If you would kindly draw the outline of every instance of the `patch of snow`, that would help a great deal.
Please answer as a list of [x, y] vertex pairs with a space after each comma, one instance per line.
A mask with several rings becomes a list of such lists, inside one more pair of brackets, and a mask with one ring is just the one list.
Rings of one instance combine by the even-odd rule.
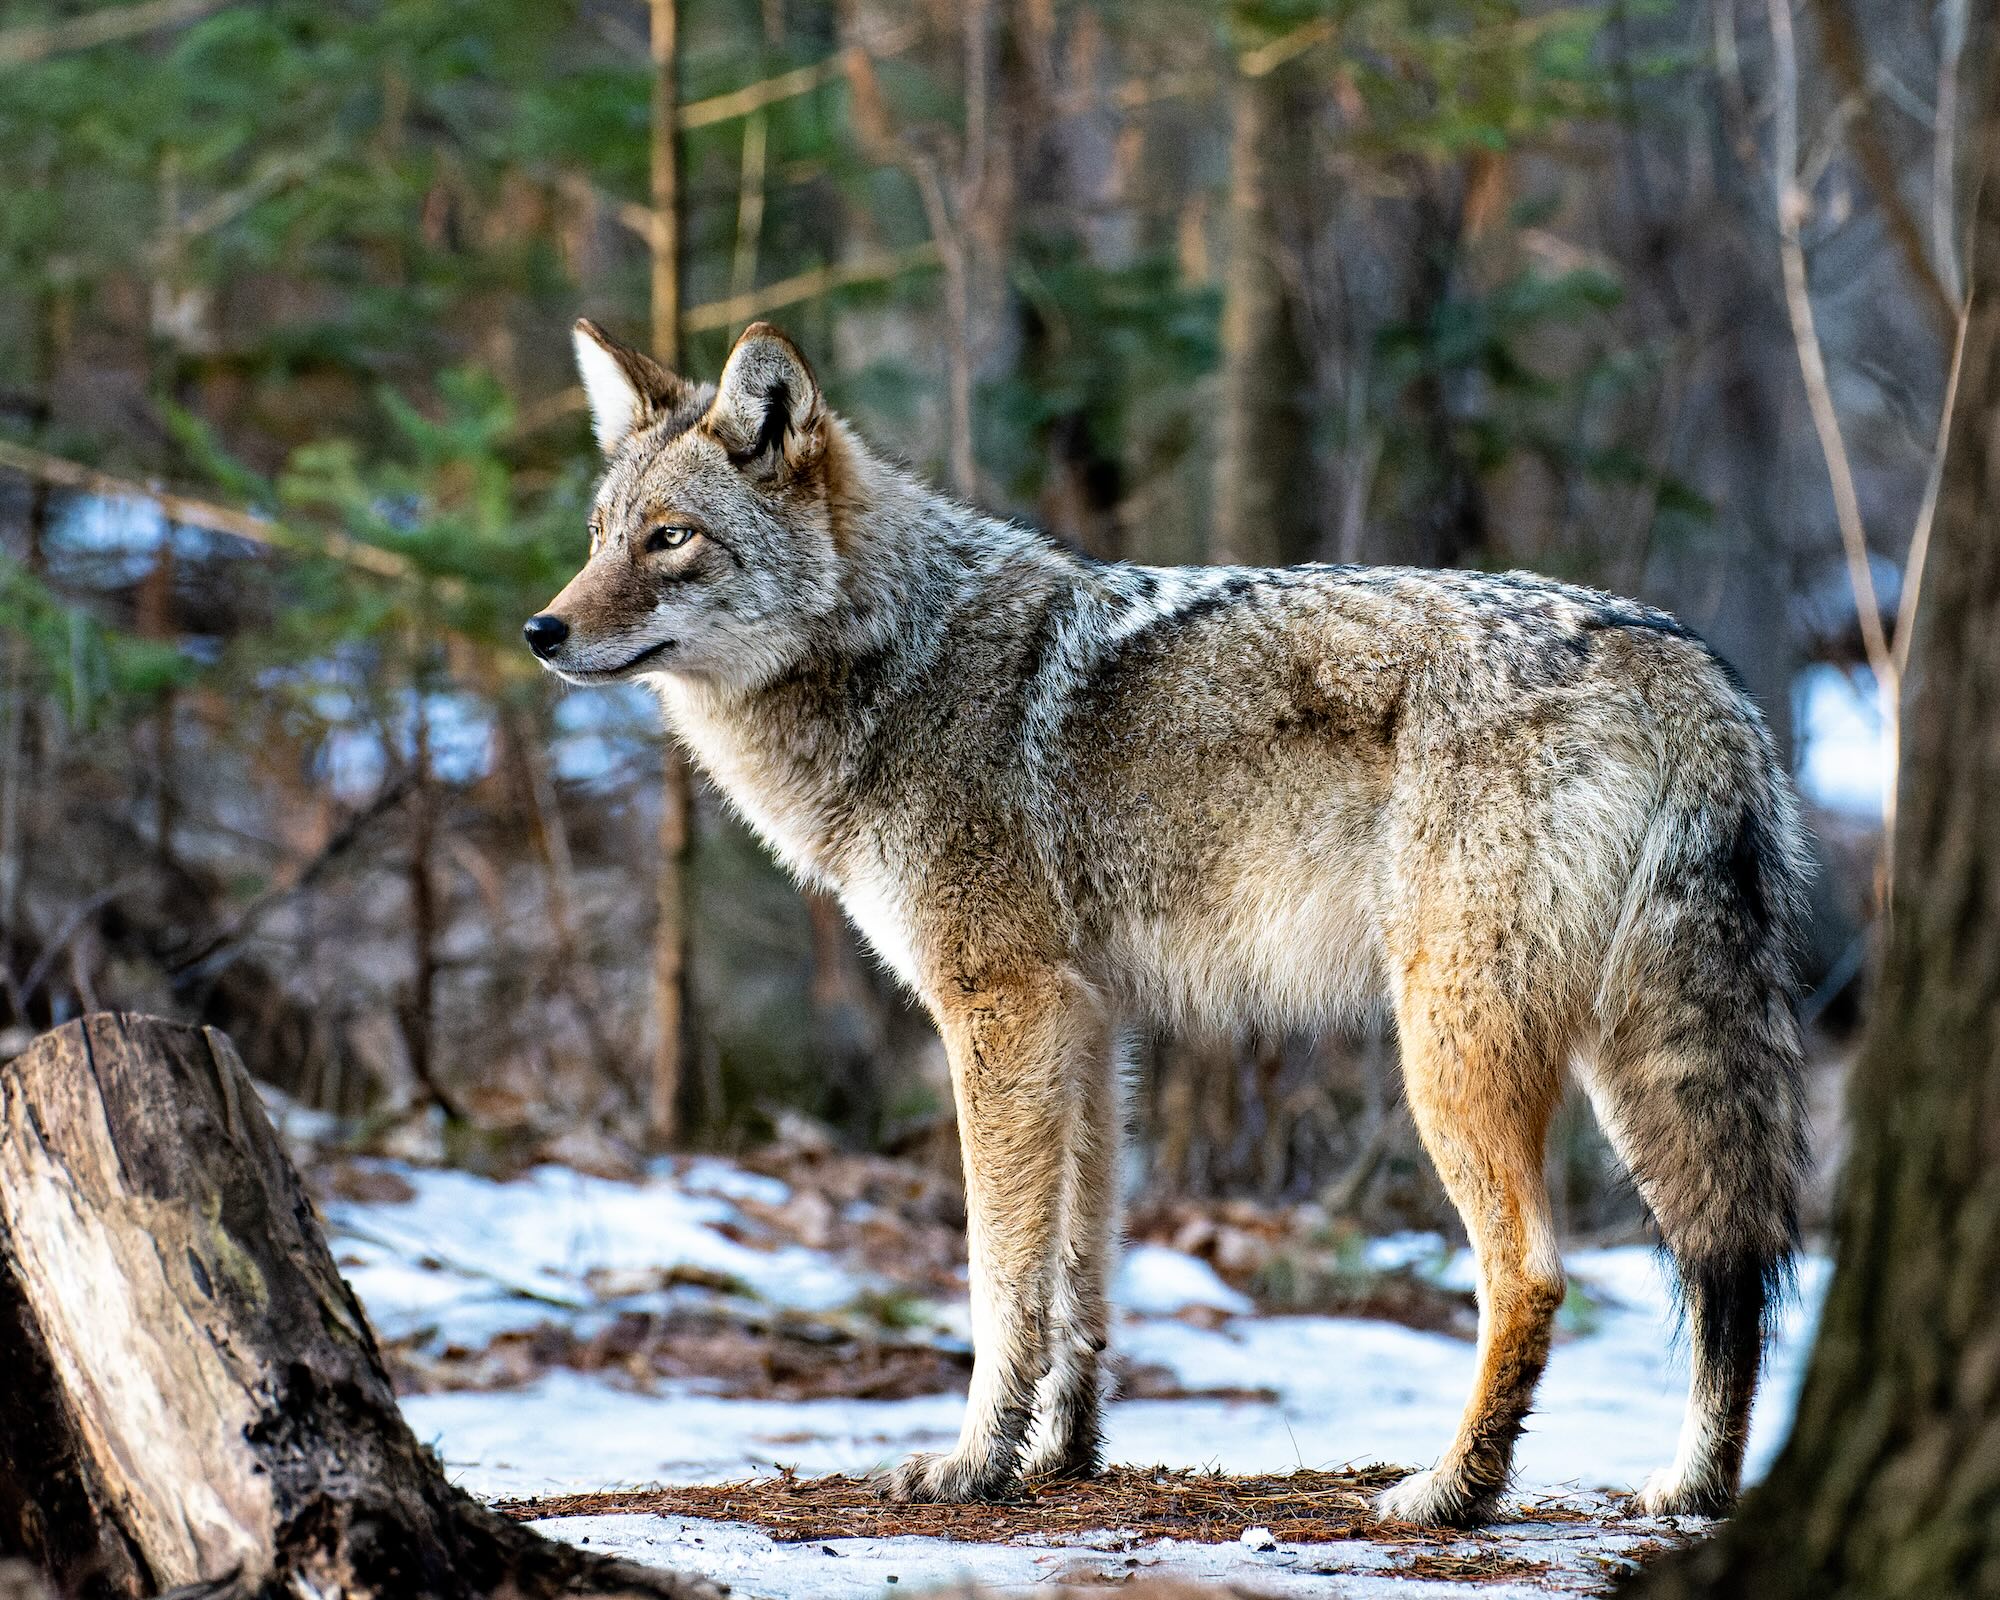
[[[879, 1600], [886, 1594], [946, 1590], [976, 1582], [1001, 1594], [1026, 1594], [1056, 1582], [1095, 1587], [1139, 1576], [1169, 1577], [1193, 1583], [1230, 1584], [1265, 1596], [1342, 1596], [1346, 1600], [1463, 1600], [1465, 1585], [1401, 1576], [1412, 1550], [1356, 1540], [1324, 1544], [1205, 1544], [1173, 1539], [1094, 1538], [1085, 1543], [1046, 1546], [970, 1544], [919, 1537], [858, 1538], [780, 1544], [751, 1526], [663, 1516], [611, 1515], [552, 1519], [531, 1524], [540, 1531], [599, 1552], [659, 1567], [699, 1570], [740, 1590], [780, 1600]], [[1603, 1582], [1608, 1564], [1626, 1560], [1622, 1553], [1658, 1533], [1658, 1527], [1636, 1522], [1610, 1533], [1592, 1524], [1525, 1524], [1494, 1530], [1478, 1541], [1451, 1541], [1446, 1548], [1550, 1563], [1550, 1573], [1530, 1581], [1483, 1581], [1476, 1589], [1482, 1600], [1545, 1600], [1552, 1588], [1571, 1592]]]
[[947, 1447], [957, 1434], [964, 1402], [957, 1393], [888, 1401], [722, 1399], [688, 1384], [663, 1385], [653, 1393], [629, 1390], [598, 1376], [555, 1368], [523, 1388], [500, 1392], [464, 1391], [405, 1396], [401, 1408], [419, 1438], [436, 1445], [454, 1482], [483, 1497], [526, 1496], [663, 1482], [721, 1482], [788, 1465], [808, 1474], [869, 1472], [914, 1449]]
[[747, 1201], [774, 1207], [784, 1205], [791, 1197], [791, 1187], [778, 1178], [747, 1171], [728, 1162], [710, 1157], [681, 1158], [665, 1157], [653, 1163], [652, 1176], [677, 1182], [680, 1187], [690, 1192], [717, 1196], [732, 1201]]
[[1138, 1244], [1127, 1249], [1109, 1290], [1113, 1304], [1129, 1312], [1154, 1316], [1169, 1316], [1193, 1308], [1212, 1309], [1245, 1316], [1256, 1309], [1248, 1298], [1225, 1283], [1208, 1263], [1191, 1255], [1154, 1244]]
[[1800, 752], [1798, 782], [1808, 797], [1826, 809], [1860, 817], [1880, 817], [1892, 760], [1878, 690], [1872, 674], [1859, 667], [1850, 671], [1822, 662], [1802, 671], [1794, 682], [1796, 736]]
[[1442, 1236], [1434, 1232], [1409, 1231], [1372, 1238], [1366, 1241], [1362, 1252], [1364, 1264], [1376, 1271], [1392, 1271], [1408, 1268], [1436, 1270], [1449, 1260], [1453, 1253]]
[[394, 1339], [432, 1330], [462, 1343], [479, 1344], [495, 1334], [593, 1308], [618, 1295], [654, 1288], [678, 1269], [731, 1283], [769, 1303], [806, 1310], [829, 1310], [851, 1303], [866, 1286], [832, 1257], [793, 1245], [759, 1251], [718, 1231], [741, 1214], [717, 1193], [695, 1193], [666, 1175], [631, 1184], [546, 1165], [506, 1184], [468, 1173], [382, 1163], [416, 1192], [405, 1202], [335, 1201], [326, 1210], [334, 1251], [379, 1332]]
[[302, 1106], [282, 1090], [259, 1080], [255, 1086], [268, 1116], [276, 1129], [287, 1142], [308, 1145], [330, 1144], [340, 1133], [341, 1119], [334, 1113]]
[[[1238, 1316], [1211, 1330], [1160, 1317], [1131, 1320], [1116, 1333], [1114, 1346], [1127, 1360], [1162, 1365], [1190, 1388], [1270, 1389], [1276, 1400], [1139, 1400], [1112, 1403], [1106, 1412], [1111, 1460], [1255, 1473], [1384, 1461], [1419, 1466], [1432, 1462], [1449, 1442], [1473, 1375], [1475, 1348], [1466, 1342], [1385, 1322], [1318, 1316]], [[403, 1403], [420, 1436], [435, 1441], [458, 1480], [475, 1493], [523, 1495], [657, 1481], [718, 1481], [782, 1463], [808, 1473], [867, 1471], [955, 1438], [963, 1401], [955, 1394], [894, 1401], [831, 1400], [798, 1402], [720, 1399], [679, 1383], [637, 1394], [604, 1379], [556, 1370], [520, 1391], [415, 1395]], [[1602, 1306], [1588, 1330], [1557, 1345], [1517, 1454], [1518, 1482], [1530, 1494], [1575, 1487], [1631, 1490], [1674, 1455], [1686, 1389], [1685, 1359], [1672, 1346], [1671, 1294], [1654, 1252], [1635, 1247], [1573, 1254], [1573, 1274], [1601, 1290]], [[1752, 1423], [1749, 1470], [1760, 1475], [1775, 1452], [1789, 1419], [1826, 1273], [1824, 1261], [1803, 1264], [1800, 1295], [1783, 1313]]]
[[[761, 1251], [730, 1236], [749, 1208], [789, 1202], [789, 1187], [709, 1158], [654, 1163], [643, 1182], [618, 1182], [545, 1167], [511, 1183], [385, 1162], [415, 1193], [407, 1202], [340, 1201], [328, 1208], [335, 1249], [378, 1327], [392, 1336], [424, 1331], [474, 1347], [507, 1330], [558, 1320], [585, 1336], [622, 1310], [660, 1308], [742, 1292], [777, 1305], [825, 1311], [848, 1305], [869, 1285], [829, 1254], [792, 1245]], [[1125, 1361], [1163, 1366], [1187, 1389], [1239, 1389], [1253, 1398], [1114, 1401], [1106, 1416], [1111, 1460], [1251, 1473], [1385, 1461], [1422, 1467], [1449, 1442], [1474, 1371], [1474, 1347], [1458, 1338], [1360, 1318], [1262, 1315], [1200, 1259], [1154, 1245], [1129, 1251], [1113, 1289], [1124, 1313], [1113, 1346]], [[618, 1375], [556, 1368], [515, 1390], [414, 1395], [402, 1404], [419, 1437], [436, 1445], [454, 1479], [477, 1495], [524, 1496], [665, 1482], [716, 1482], [779, 1469], [863, 1475], [917, 1450], [950, 1446], [964, 1405], [957, 1393], [896, 1400], [729, 1400], [692, 1381], [636, 1390]], [[552, 1521], [546, 1531], [654, 1564], [695, 1568], [761, 1596], [879, 1596], [975, 1580], [1006, 1593], [1052, 1582], [1101, 1583], [1148, 1571], [1279, 1594], [1338, 1592], [1368, 1600], [1418, 1600], [1462, 1593], [1462, 1586], [1395, 1575], [1410, 1553], [1394, 1545], [1284, 1545], [1255, 1526], [1224, 1546], [1092, 1536], [1071, 1547], [1002, 1547], [906, 1537], [781, 1546], [751, 1527], [631, 1515]], [[1520, 1492], [1603, 1509], [1597, 1490], [1631, 1490], [1674, 1454], [1687, 1380], [1670, 1283], [1654, 1250], [1633, 1247], [1570, 1252], [1566, 1260], [1584, 1310], [1567, 1319], [1516, 1458]], [[1627, 1521], [1610, 1532], [1594, 1523], [1536, 1524], [1505, 1532], [1505, 1553], [1553, 1564], [1549, 1581], [1481, 1584], [1488, 1600], [1598, 1584], [1655, 1525]], [[1803, 1262], [1798, 1297], [1784, 1309], [1751, 1428], [1750, 1474], [1765, 1470], [1787, 1426], [1828, 1271], [1824, 1260]], [[1443, 1284], [1471, 1284], [1470, 1256], [1429, 1234], [1369, 1241], [1364, 1256], [1376, 1268], [1410, 1267]], [[933, 1307], [935, 1328], [970, 1333], [964, 1300]], [[1211, 1312], [1205, 1323], [1178, 1319], [1191, 1308]]]

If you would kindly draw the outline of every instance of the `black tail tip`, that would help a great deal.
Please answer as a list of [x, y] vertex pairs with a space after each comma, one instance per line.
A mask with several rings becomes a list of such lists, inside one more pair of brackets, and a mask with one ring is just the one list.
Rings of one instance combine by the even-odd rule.
[[1759, 1362], [1779, 1315], [1795, 1290], [1794, 1250], [1789, 1245], [1782, 1249], [1747, 1249], [1701, 1254], [1674, 1255], [1671, 1259], [1678, 1286], [1684, 1332], [1690, 1337], [1697, 1358], [1712, 1367], [1729, 1368]]

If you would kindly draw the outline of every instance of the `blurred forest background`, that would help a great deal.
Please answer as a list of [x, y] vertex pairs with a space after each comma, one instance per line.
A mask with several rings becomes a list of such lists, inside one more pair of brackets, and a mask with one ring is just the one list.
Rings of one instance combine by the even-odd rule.
[[[491, 1169], [540, 1153], [611, 1167], [659, 1146], [741, 1148], [784, 1132], [892, 1152], [949, 1151], [949, 1087], [929, 1025], [864, 954], [832, 903], [798, 893], [665, 744], [643, 691], [563, 692], [521, 647], [518, 628], [582, 560], [594, 454], [568, 348], [578, 313], [711, 376], [743, 322], [768, 316], [801, 340], [840, 410], [959, 494], [1106, 556], [1154, 562], [1328, 560], [1534, 568], [1671, 607], [1750, 682], [1802, 782], [1822, 856], [1807, 974], [1822, 1105], [1831, 1105], [1873, 947], [1895, 706], [1961, 302], [1959, 74], [1971, 1], [1802, 0], [1316, 0], [125, 0], [0, 6], [0, 856], [0, 1050], [84, 1010], [114, 1005], [206, 1020], [228, 1030], [260, 1077], [387, 1140]], [[1398, 1107], [1392, 1046], [1367, 1022], [1319, 1039], [1139, 1041], [1135, 1184], [1154, 1195], [1303, 1200], [1370, 1221], [1455, 1228]], [[1609, 1237], [1639, 1218], [1579, 1100], [1550, 1156], [1568, 1228]]]

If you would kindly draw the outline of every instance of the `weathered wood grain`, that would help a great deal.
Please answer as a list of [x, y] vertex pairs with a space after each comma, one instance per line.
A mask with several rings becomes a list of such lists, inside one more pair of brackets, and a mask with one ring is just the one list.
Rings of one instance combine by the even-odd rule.
[[45, 1035], [0, 1072], [0, 1555], [26, 1555], [68, 1593], [135, 1598], [185, 1588], [220, 1595], [316, 1594], [463, 1597], [611, 1593], [687, 1596], [711, 1592], [704, 1583], [604, 1561], [514, 1527], [450, 1486], [403, 1421], [363, 1312], [336, 1269], [309, 1200], [229, 1040], [214, 1031], [133, 1015], [97, 1014]]

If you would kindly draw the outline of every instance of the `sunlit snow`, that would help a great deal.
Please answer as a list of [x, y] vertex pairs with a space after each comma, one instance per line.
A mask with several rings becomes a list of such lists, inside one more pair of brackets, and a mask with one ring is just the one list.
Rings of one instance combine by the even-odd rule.
[[[618, 1307], [653, 1306], [677, 1271], [701, 1274], [696, 1290], [812, 1310], [836, 1309], [879, 1287], [828, 1254], [790, 1245], [762, 1251], [728, 1237], [739, 1202], [782, 1203], [785, 1185], [716, 1161], [658, 1165], [644, 1182], [618, 1182], [545, 1166], [512, 1183], [382, 1163], [415, 1192], [410, 1201], [337, 1202], [328, 1209], [336, 1254], [383, 1332], [475, 1346], [508, 1329], [566, 1321], [582, 1330]], [[1167, 1368], [1184, 1387], [1249, 1397], [1114, 1401], [1107, 1415], [1113, 1461], [1253, 1473], [1376, 1462], [1428, 1465], [1448, 1441], [1473, 1374], [1474, 1348], [1468, 1342], [1383, 1321], [1260, 1314], [1204, 1262], [1157, 1245], [1136, 1246], [1118, 1276], [1115, 1348], [1125, 1360]], [[963, 1401], [956, 1393], [895, 1400], [725, 1399], [692, 1382], [637, 1389], [619, 1378], [555, 1368], [519, 1389], [418, 1394], [403, 1401], [407, 1417], [465, 1488], [492, 1497], [729, 1479], [779, 1468], [858, 1474], [955, 1438]], [[1339, 1558], [1343, 1594], [1455, 1592], [1404, 1578], [1357, 1579], [1350, 1569], [1394, 1556], [1374, 1546], [1253, 1549], [1150, 1541], [1136, 1551], [1042, 1550], [913, 1539], [837, 1541], [833, 1549], [779, 1545], [752, 1529], [653, 1516], [571, 1518], [550, 1531], [665, 1565], [693, 1565], [764, 1595], [881, 1595], [890, 1574], [919, 1587], [974, 1575], [991, 1584], [1023, 1587], [1085, 1562], [1251, 1582], [1273, 1593], [1307, 1592]], [[1667, 1282], [1650, 1249], [1574, 1250], [1567, 1259], [1583, 1311], [1568, 1316], [1517, 1457], [1523, 1495], [1631, 1490], [1674, 1453], [1686, 1383]], [[1751, 1472], [1767, 1467], [1788, 1421], [1826, 1271], [1810, 1259], [1781, 1323], [1752, 1427]], [[1629, 1539], [1579, 1524], [1597, 1537], [1538, 1524], [1520, 1552], [1598, 1578]], [[1469, 1262], [1429, 1235], [1376, 1240], [1367, 1253], [1375, 1266], [1413, 1265], [1451, 1284], [1469, 1282]], [[963, 1337], [963, 1304], [937, 1307], [930, 1337]], [[1484, 1586], [1487, 1596], [1536, 1591]]]

